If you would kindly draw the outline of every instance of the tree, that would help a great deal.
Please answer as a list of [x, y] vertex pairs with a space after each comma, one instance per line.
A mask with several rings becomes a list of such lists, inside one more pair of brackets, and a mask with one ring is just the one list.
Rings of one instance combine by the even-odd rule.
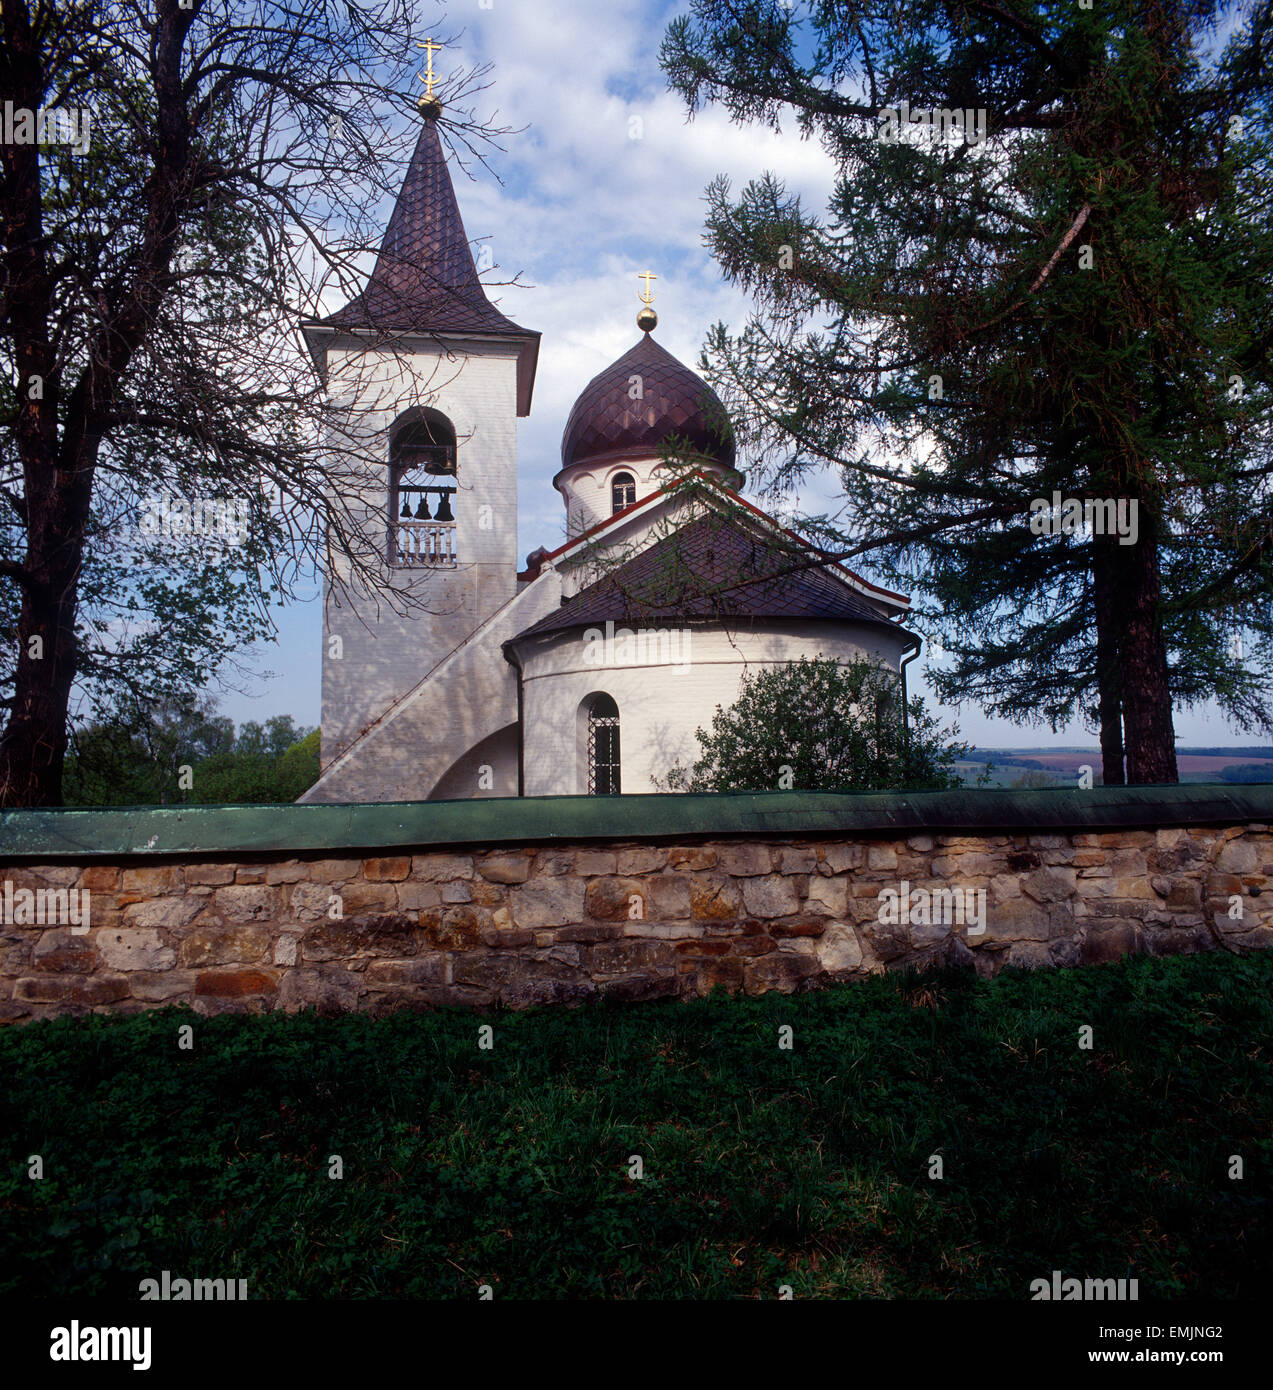
[[62, 801], [68, 805], [87, 806], [160, 804], [166, 799], [160, 777], [140, 737], [131, 729], [97, 723], [74, 731], [64, 766]]
[[[1119, 0], [1085, 9], [1067, 0], [1002, 4], [842, 0], [802, 18], [782, 4], [699, 0], [667, 29], [661, 61], [691, 111], [720, 103], [736, 121], [777, 123], [785, 110], [833, 156], [839, 174], [825, 221], [811, 214], [770, 174], [733, 198], [723, 176], [709, 188], [708, 242], [728, 278], [754, 292], [758, 312], [737, 336], [716, 325], [702, 364], [732, 410], [742, 442], [777, 495], [812, 469], [833, 465], [845, 490], [847, 518], [805, 517], [805, 528], [841, 557], [872, 553], [887, 581], [919, 589], [918, 621], [939, 634], [954, 663], [932, 672], [938, 693], [1022, 722], [1087, 717], [1100, 725], [1105, 783], [1147, 782], [1176, 780], [1172, 706], [1214, 697], [1240, 726], [1269, 728], [1273, 619], [1270, 344], [1273, 339], [1273, 221], [1270, 216], [1270, 4], [1258, 3], [1215, 62], [1205, 52], [1220, 6]], [[1136, 541], [1097, 529], [1045, 533], [1029, 525], [1056, 493], [1080, 503], [1135, 505]], [[899, 133], [905, 110], [932, 114], [937, 138]], [[1244, 628], [1251, 649], [1235, 658], [1234, 637]]]
[[702, 754], [689, 769], [674, 767], [667, 776], [670, 791], [842, 790], [935, 789], [962, 785], [952, 765], [968, 751], [968, 745], [950, 742], [917, 696], [908, 701], [908, 728], [903, 729], [900, 681], [897, 673], [864, 658], [845, 663], [819, 656], [744, 674], [738, 699], [727, 709], [717, 706], [711, 731], [696, 730]]
[[1227, 782], [1246, 783], [1273, 782], [1273, 762], [1233, 764], [1220, 769], [1220, 779]]
[[215, 701], [208, 698], [199, 701], [134, 709], [111, 720], [75, 730], [65, 767], [63, 799], [73, 805], [273, 803], [294, 801], [318, 779], [319, 732], [297, 727], [291, 716], [274, 716], [263, 725], [249, 720], [236, 735], [232, 720], [215, 714]]
[[319, 779], [320, 730], [316, 728], [305, 734], [278, 756], [275, 766], [276, 781], [270, 799], [278, 801], [295, 801]]
[[64, 769], [63, 797], [69, 804], [90, 805], [127, 804], [165, 804], [188, 800], [181, 787], [181, 769], [231, 751], [235, 741], [234, 722], [217, 714], [214, 698], [170, 700], [157, 704], [149, 700], [124, 706], [108, 721], [96, 721], [73, 732], [72, 753]]
[[[53, 108], [75, 115], [78, 144], [59, 142], [55, 120], [0, 146], [0, 627], [0, 805], [52, 804], [59, 797], [73, 688], [101, 720], [119, 703], [184, 701], [249, 643], [273, 632], [271, 612], [310, 563], [331, 564], [337, 587], [357, 584], [402, 607], [417, 601], [386, 585], [382, 518], [362, 500], [368, 473], [385, 465], [344, 402], [327, 400], [299, 333], [303, 318], [321, 313], [328, 284], [349, 293], [365, 252], [377, 242], [378, 201], [395, 187], [396, 161], [416, 131], [400, 119], [415, 80], [411, 6], [404, 0], [298, 0], [281, 10], [230, 0], [5, 0], [0, 27], [0, 90], [18, 115]], [[446, 81], [448, 133], [477, 156], [498, 131], [463, 109], [485, 68]]]
[[240, 728], [234, 747], [235, 753], [266, 758], [278, 758], [306, 735], [309, 731], [298, 729], [291, 715], [270, 717], [263, 726], [255, 721], [249, 721]]
[[[198, 803], [270, 803], [295, 801], [318, 777], [319, 731], [297, 731], [289, 743], [268, 745], [262, 743], [260, 726], [249, 723], [242, 728], [232, 751], [215, 755], [195, 766], [192, 771], [191, 800]], [[290, 717], [269, 722], [291, 725]]]

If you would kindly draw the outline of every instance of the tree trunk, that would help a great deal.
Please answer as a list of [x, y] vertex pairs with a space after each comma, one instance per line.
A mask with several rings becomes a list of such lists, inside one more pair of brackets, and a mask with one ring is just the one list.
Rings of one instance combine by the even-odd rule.
[[[46, 806], [60, 804], [63, 768], [67, 742], [66, 728], [70, 694], [74, 676], [74, 646], [73, 633], [75, 597], [73, 590], [62, 602], [46, 590], [30, 595], [23, 603], [18, 626], [20, 653], [17, 664], [13, 710], [0, 741], [0, 806]], [[32, 637], [43, 647], [42, 654], [32, 655]]]
[[[170, 268], [183, 213], [191, 196], [190, 127], [181, 67], [182, 45], [196, 12], [166, 0], [157, 7], [152, 46], [158, 140], [146, 186], [148, 213], [130, 282], [94, 325], [86, 349], [87, 363], [73, 387], [62, 396], [54, 344], [66, 327], [57, 324], [50, 276], [45, 262], [39, 157], [36, 146], [13, 146], [4, 154], [13, 194], [5, 210], [6, 307], [19, 367], [18, 390], [40, 383], [18, 411], [14, 431], [23, 469], [27, 549], [23, 563], [7, 570], [22, 589], [13, 702], [0, 744], [0, 807], [60, 804], [70, 695], [77, 669], [75, 626], [79, 582], [99, 447], [124, 377], [137, 350], [152, 328], [170, 283]], [[24, 6], [5, 6], [2, 12], [12, 71], [7, 74], [13, 91], [33, 107], [47, 87], [39, 46]]]
[[1125, 785], [1124, 761], [1125, 755], [1119, 663], [1119, 627], [1115, 588], [1117, 577], [1115, 558], [1109, 548], [1117, 545], [1117, 537], [1098, 535], [1093, 538], [1093, 564], [1094, 602], [1097, 630], [1097, 654], [1098, 712], [1102, 758], [1102, 781], [1104, 785]]
[[77, 666], [75, 624], [85, 524], [91, 492], [91, 469], [70, 476], [49, 465], [42, 479], [28, 482], [28, 544], [22, 604], [17, 627], [18, 648], [12, 709], [0, 742], [0, 807], [60, 805], [70, 697]]
[[1142, 501], [1138, 508], [1138, 539], [1134, 545], [1122, 547], [1115, 603], [1122, 616], [1122, 632], [1119, 647], [1125, 732], [1128, 752], [1128, 780], [1134, 784], [1176, 783], [1178, 779], [1172, 706], [1165, 639], [1160, 618], [1161, 595], [1157, 525], [1152, 509]]

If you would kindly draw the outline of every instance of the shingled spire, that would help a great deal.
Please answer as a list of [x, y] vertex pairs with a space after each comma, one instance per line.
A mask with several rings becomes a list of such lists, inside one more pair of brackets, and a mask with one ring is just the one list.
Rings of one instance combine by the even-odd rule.
[[364, 290], [343, 309], [311, 325], [311, 329], [376, 331], [380, 333], [496, 337], [520, 342], [518, 373], [519, 415], [528, 413], [540, 334], [517, 325], [491, 304], [480, 281], [462, 221], [437, 128], [437, 108], [425, 108], [421, 131], [369, 280]]

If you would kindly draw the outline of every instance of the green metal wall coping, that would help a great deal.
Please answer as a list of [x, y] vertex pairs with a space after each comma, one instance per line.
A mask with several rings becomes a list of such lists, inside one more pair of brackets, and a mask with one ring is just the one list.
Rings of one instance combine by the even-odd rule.
[[670, 794], [606, 797], [576, 796], [338, 805], [211, 805], [94, 809], [67, 808], [0, 811], [0, 861], [27, 861], [333, 853], [351, 850], [389, 851], [605, 840], [647, 842], [709, 837], [815, 836], [828, 838], [928, 832], [1029, 833], [1273, 822], [1273, 783], [1265, 784], [1207, 784], [1079, 789], [966, 789], [932, 792], [780, 792], [704, 795]]

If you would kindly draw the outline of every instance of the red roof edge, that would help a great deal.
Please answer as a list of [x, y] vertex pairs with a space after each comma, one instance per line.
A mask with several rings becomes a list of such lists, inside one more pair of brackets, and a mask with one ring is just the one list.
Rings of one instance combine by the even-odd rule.
[[547, 552], [544, 559], [551, 560], [594, 535], [609, 527], [667, 491], [667, 488], [660, 488], [604, 519], [552, 550]]
[[[544, 561], [550, 561], [621, 520], [656, 498], [691, 478], [701, 478], [754, 514], [768, 525], [783, 533], [807, 549], [825, 553], [790, 528], [782, 526], [766, 513], [735, 491], [722, 485], [713, 475], [703, 470], [695, 470], [647, 495], [545, 554]], [[872, 583], [842, 563], [828, 557], [827, 563], [867, 589], [910, 606], [910, 597]]]

